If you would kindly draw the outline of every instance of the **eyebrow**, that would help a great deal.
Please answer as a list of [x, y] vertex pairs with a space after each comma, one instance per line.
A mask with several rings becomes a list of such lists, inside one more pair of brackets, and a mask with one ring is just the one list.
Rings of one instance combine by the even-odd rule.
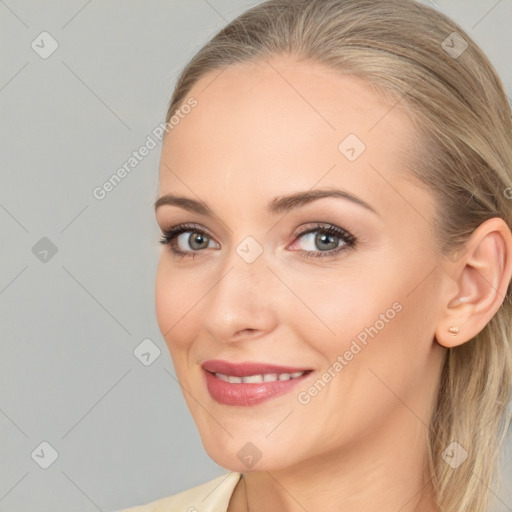
[[[361, 199], [343, 190], [327, 188], [294, 193], [289, 195], [276, 197], [268, 204], [266, 209], [267, 213], [274, 215], [296, 209], [321, 198], [334, 197], [345, 199], [357, 204], [378, 215], [377, 211], [370, 205]], [[179, 207], [192, 212], [207, 216], [213, 216], [213, 213], [206, 203], [193, 199], [181, 196], [177, 196], [172, 194], [167, 194], [158, 198], [154, 205], [155, 210], [164, 205], [171, 205]]]

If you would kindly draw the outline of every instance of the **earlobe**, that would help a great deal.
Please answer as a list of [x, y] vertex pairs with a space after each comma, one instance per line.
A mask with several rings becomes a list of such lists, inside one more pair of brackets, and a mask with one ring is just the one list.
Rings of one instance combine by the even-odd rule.
[[443, 331], [437, 330], [435, 334], [435, 339], [438, 344], [446, 348], [451, 348], [462, 344], [472, 339], [462, 330], [461, 332], [461, 327], [457, 325], [452, 325], [447, 328]]
[[449, 277], [456, 289], [455, 297], [450, 296], [435, 334], [435, 338], [440, 345], [449, 348], [460, 345], [470, 340], [482, 331], [503, 303], [512, 273], [512, 234], [506, 223], [500, 218], [493, 218], [484, 222], [477, 228], [468, 241], [462, 258], [455, 262], [448, 264]]

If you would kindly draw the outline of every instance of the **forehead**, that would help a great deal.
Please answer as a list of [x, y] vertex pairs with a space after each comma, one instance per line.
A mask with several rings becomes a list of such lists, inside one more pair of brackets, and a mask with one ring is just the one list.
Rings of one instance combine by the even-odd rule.
[[[165, 138], [162, 153], [160, 180], [161, 193], [171, 192], [211, 197], [211, 204], [224, 200], [226, 190], [236, 191], [239, 196], [266, 197], [314, 188], [317, 182], [323, 186], [342, 187], [384, 206], [394, 199], [384, 193], [385, 179], [396, 181], [401, 173], [408, 170], [401, 151], [408, 146], [413, 124], [400, 108], [395, 108], [362, 79], [349, 75], [343, 75], [321, 64], [294, 60], [288, 57], [275, 57], [266, 61], [232, 65], [206, 74], [194, 86], [188, 96], [196, 99], [197, 105], [176, 124]], [[395, 184], [400, 187], [408, 187], [407, 183]]]

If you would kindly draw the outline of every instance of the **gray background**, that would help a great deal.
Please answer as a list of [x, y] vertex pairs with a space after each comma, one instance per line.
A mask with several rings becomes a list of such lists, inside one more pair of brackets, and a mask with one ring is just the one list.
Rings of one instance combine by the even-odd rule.
[[[96, 200], [91, 192], [107, 180], [144, 142], [163, 118], [178, 71], [211, 35], [256, 1], [214, 0], [101, 0], [0, 0], [0, 36], [1, 40], [0, 99], [1, 111], [0, 264], [0, 512], [37, 511], [109, 511], [151, 501], [218, 476], [226, 472], [206, 456], [174, 375], [170, 357], [159, 331], [154, 311], [154, 280], [159, 250], [159, 232], [151, 208], [157, 192], [159, 145], [103, 200]], [[437, 7], [460, 23], [487, 53], [512, 94], [512, 31], [512, 0], [438, 1]], [[499, 510], [512, 510], [511, 437], [503, 454], [505, 489], [495, 488]], [[144, 366], [132, 351], [146, 338], [162, 351], [150, 366]], [[60, 46], [45, 60], [30, 46], [46, 30]], [[47, 470], [40, 467], [52, 455], [40, 442], [47, 441], [59, 454]], [[47, 239], [52, 243], [58, 251], [53, 255]], [[50, 41], [38, 44], [48, 51]]]

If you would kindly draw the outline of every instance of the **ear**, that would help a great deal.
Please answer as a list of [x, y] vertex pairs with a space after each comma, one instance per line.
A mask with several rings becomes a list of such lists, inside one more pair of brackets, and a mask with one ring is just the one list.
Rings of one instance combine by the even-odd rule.
[[[459, 252], [459, 258], [455, 261], [447, 257], [445, 266], [450, 282], [450, 292], [436, 329], [435, 336], [438, 343], [443, 346], [449, 348], [465, 343], [481, 332], [502, 305], [512, 274], [512, 233], [502, 218], [492, 218], [482, 223], [473, 233], [465, 246], [465, 250]], [[453, 326], [458, 327], [460, 331], [454, 336], [448, 329]]]

